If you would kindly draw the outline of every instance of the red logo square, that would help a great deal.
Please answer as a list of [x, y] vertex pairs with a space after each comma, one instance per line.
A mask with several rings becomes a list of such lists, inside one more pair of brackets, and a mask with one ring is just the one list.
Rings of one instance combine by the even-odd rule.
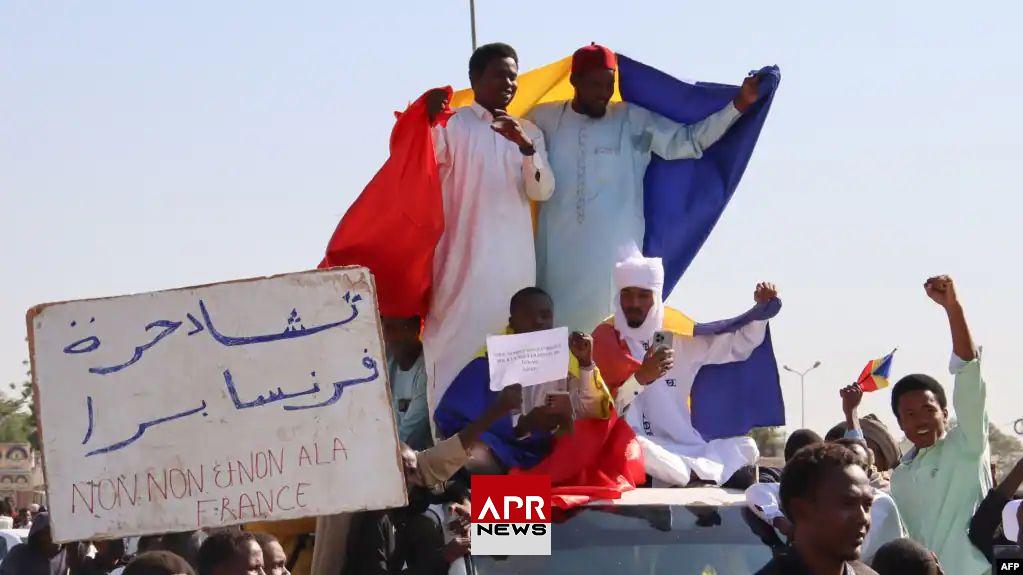
[[529, 475], [475, 475], [471, 477], [472, 523], [551, 523], [551, 482], [549, 476]]

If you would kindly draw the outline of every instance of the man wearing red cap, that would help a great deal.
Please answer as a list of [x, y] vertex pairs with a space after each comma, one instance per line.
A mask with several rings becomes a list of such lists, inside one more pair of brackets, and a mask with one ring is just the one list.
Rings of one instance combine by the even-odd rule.
[[758, 98], [758, 78], [746, 78], [737, 97], [723, 109], [692, 125], [682, 125], [629, 102], [610, 102], [615, 88], [616, 56], [609, 48], [594, 44], [577, 50], [573, 56], [571, 82], [576, 92], [572, 101], [547, 103], [533, 109], [529, 118], [543, 132], [555, 184], [555, 195], [541, 206], [537, 239], [537, 283], [559, 303], [559, 314], [570, 328], [588, 332], [613, 312], [614, 287], [610, 277], [622, 247], [644, 243], [643, 179], [653, 153], [667, 160], [702, 157], [703, 151], [718, 140]]

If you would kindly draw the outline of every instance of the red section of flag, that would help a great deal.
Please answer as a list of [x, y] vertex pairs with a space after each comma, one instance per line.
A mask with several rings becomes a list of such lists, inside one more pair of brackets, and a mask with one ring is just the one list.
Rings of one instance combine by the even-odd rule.
[[[348, 265], [360, 265], [368, 267], [374, 275], [381, 315], [398, 317], [425, 316], [428, 309], [432, 280], [434, 250], [444, 228], [440, 178], [435, 158], [424, 94], [403, 113], [399, 114], [391, 135], [390, 156], [342, 218], [329, 242], [320, 268]], [[451, 113], [448, 109], [438, 121], [445, 122]]]
[[513, 476], [509, 475], [473, 475], [471, 479], [471, 487], [472, 523], [551, 523], [551, 477], [540, 475]]
[[[513, 477], [528, 477], [534, 475], [549, 477], [552, 486], [552, 505], [558, 509], [569, 509], [597, 499], [619, 499], [622, 493], [634, 489], [646, 479], [642, 450], [634, 432], [624, 419], [612, 412], [610, 419], [583, 419], [575, 422], [571, 433], [557, 438], [550, 455], [529, 470], [514, 469], [509, 472]], [[473, 511], [476, 512], [474, 491]]]
[[601, 374], [610, 391], [615, 395], [619, 387], [641, 367], [642, 362], [632, 357], [626, 343], [620, 339], [617, 331], [611, 323], [602, 323], [593, 331], [593, 360], [599, 366]]
[[874, 366], [874, 361], [869, 361], [866, 365], [862, 371], [857, 381], [862, 390], [866, 384], [873, 385], [872, 379]]

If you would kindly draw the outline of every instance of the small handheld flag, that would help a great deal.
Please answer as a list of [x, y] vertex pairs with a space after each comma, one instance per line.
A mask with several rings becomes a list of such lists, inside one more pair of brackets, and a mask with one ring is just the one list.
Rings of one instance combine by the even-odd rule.
[[889, 386], [888, 378], [890, 373], [891, 365], [893, 356], [896, 350], [894, 350], [883, 358], [873, 360], [867, 363], [856, 382], [864, 392], [875, 391]]

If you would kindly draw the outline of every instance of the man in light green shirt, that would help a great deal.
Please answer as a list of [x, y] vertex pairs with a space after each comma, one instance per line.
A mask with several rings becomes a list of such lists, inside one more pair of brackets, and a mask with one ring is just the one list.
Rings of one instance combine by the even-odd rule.
[[990, 574], [991, 567], [982, 553], [971, 544], [968, 538], [969, 524], [975, 510], [991, 487], [985, 384], [981, 378], [980, 362], [951, 278], [940, 276], [928, 280], [925, 285], [926, 293], [947, 312], [954, 349], [949, 371], [956, 375], [953, 402], [957, 423], [950, 427], [945, 390], [931, 377], [919, 374], [906, 376], [895, 385], [892, 392], [892, 407], [901, 428], [914, 446], [892, 473], [891, 490], [910, 536], [936, 553], [947, 572], [963, 575]]

